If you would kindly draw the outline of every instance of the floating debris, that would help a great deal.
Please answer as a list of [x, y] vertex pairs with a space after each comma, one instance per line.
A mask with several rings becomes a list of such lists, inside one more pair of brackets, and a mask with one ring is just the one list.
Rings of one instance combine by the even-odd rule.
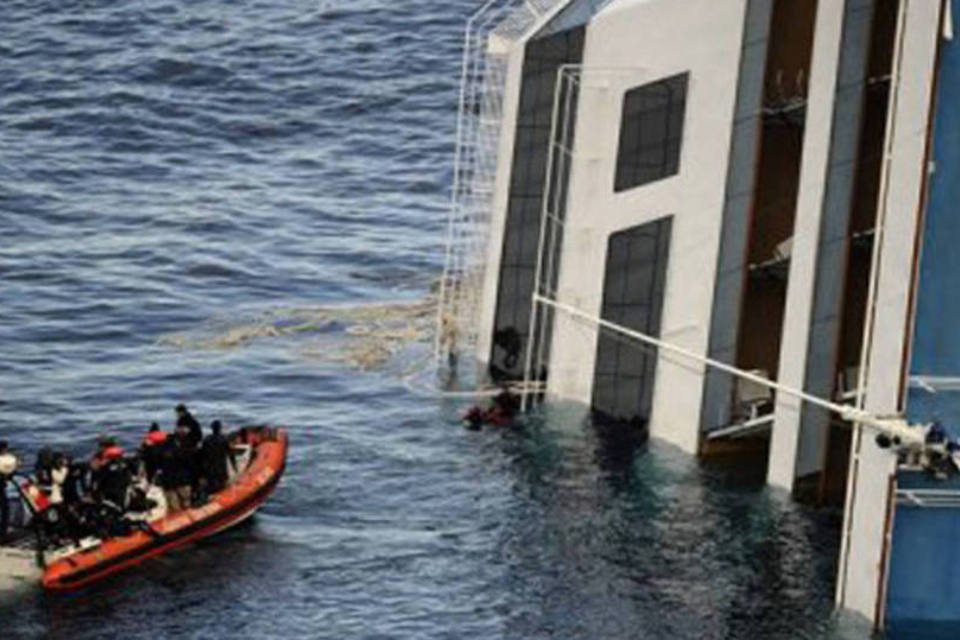
[[360, 305], [331, 305], [270, 310], [242, 321], [214, 320], [195, 330], [164, 335], [157, 342], [163, 346], [189, 350], [227, 350], [241, 348], [255, 341], [266, 339], [298, 339], [298, 349], [310, 358], [343, 363], [366, 370], [384, 366], [407, 345], [426, 342], [433, 337], [437, 301], [431, 294], [422, 299], [412, 302], [395, 302]]

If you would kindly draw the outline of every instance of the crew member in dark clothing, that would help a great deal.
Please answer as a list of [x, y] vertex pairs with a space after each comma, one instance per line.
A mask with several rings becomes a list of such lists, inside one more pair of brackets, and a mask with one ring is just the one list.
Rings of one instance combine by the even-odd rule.
[[211, 425], [211, 434], [204, 439], [200, 453], [200, 469], [205, 491], [208, 495], [216, 493], [225, 488], [229, 477], [228, 460], [231, 467], [235, 467], [236, 463], [229, 441], [222, 434], [222, 426], [220, 421], [214, 421]]
[[68, 467], [67, 477], [63, 485], [63, 500], [65, 504], [72, 505], [81, 501], [87, 487], [86, 478], [88, 468], [84, 463], [76, 462], [68, 456], [66, 456], [66, 463]]
[[156, 475], [160, 468], [161, 457], [163, 446], [168, 441], [168, 434], [160, 430], [159, 426], [155, 421], [151, 426], [141, 445], [140, 454], [141, 461], [143, 462], [144, 472], [147, 482], [152, 484]]
[[105, 454], [106, 450], [117, 445], [116, 440], [108, 436], [102, 436], [98, 439], [97, 448], [89, 463], [89, 468], [92, 474], [96, 474], [107, 462]]
[[122, 511], [126, 508], [127, 496], [127, 491], [131, 482], [131, 474], [128, 462], [124, 458], [124, 450], [117, 445], [106, 449], [103, 455], [105, 462], [101, 468], [94, 474], [94, 494], [100, 499], [111, 503]]
[[34, 469], [35, 478], [38, 486], [48, 494], [51, 492], [52, 482], [52, 473], [55, 454], [50, 448], [44, 447], [39, 450], [37, 454], [37, 458]]
[[199, 447], [203, 438], [202, 429], [199, 423], [192, 415], [184, 404], [179, 404], [175, 409], [177, 417], [176, 427], [178, 432], [185, 428], [188, 432], [189, 440], [193, 447]]
[[0, 440], [0, 541], [4, 540], [7, 534], [9, 523], [9, 503], [7, 497], [7, 485], [18, 468], [18, 459], [9, 451], [7, 442]]
[[168, 438], [162, 446], [162, 451], [160, 457], [160, 485], [164, 491], [168, 509], [171, 513], [189, 508], [192, 502], [192, 495], [191, 486], [194, 451], [189, 445], [185, 437]]

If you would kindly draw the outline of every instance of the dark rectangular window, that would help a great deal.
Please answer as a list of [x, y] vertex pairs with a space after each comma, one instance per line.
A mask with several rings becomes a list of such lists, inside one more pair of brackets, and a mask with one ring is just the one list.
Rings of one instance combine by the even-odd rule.
[[[603, 288], [602, 318], [611, 322], [653, 336], [659, 336], [672, 222], [672, 218], [668, 217], [611, 234], [609, 239]], [[602, 418], [646, 426], [650, 413], [656, 363], [655, 349], [603, 328], [599, 337], [594, 377], [592, 408]]]
[[628, 90], [624, 96], [615, 181], [616, 193], [674, 175], [678, 172], [689, 74], [684, 73]]
[[[532, 40], [526, 45], [516, 127], [513, 159], [499, 276], [497, 304], [489, 370], [495, 380], [522, 379], [531, 317], [531, 303], [534, 287], [539, 245], [541, 219], [557, 77], [560, 66], [581, 62], [585, 29], [579, 28]], [[549, 340], [543, 336], [535, 336], [534, 340]]]

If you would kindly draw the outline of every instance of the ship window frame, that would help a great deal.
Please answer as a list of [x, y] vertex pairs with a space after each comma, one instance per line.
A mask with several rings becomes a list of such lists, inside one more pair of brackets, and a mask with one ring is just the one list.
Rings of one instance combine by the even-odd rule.
[[689, 82], [689, 72], [683, 72], [629, 89], [623, 95], [614, 182], [614, 192], [618, 193], [664, 179], [679, 173]]
[[[673, 231], [673, 216], [669, 215], [611, 233], [608, 239], [602, 290], [601, 317], [607, 321], [654, 336], [660, 335]], [[598, 336], [594, 368], [591, 408], [594, 416], [604, 421], [631, 424], [643, 428], [649, 421], [656, 378], [657, 349], [628, 339], [608, 329], [601, 329]]]

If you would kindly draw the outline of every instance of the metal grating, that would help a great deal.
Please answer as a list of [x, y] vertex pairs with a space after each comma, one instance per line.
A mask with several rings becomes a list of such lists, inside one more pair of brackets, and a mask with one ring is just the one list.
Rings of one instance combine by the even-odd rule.
[[488, 0], [466, 23], [451, 200], [447, 234], [444, 270], [439, 286], [434, 352], [438, 375], [446, 372], [448, 379], [458, 375], [458, 362], [476, 353], [480, 308], [502, 123], [504, 91], [508, 58], [511, 48], [565, 6], [571, 0]]

